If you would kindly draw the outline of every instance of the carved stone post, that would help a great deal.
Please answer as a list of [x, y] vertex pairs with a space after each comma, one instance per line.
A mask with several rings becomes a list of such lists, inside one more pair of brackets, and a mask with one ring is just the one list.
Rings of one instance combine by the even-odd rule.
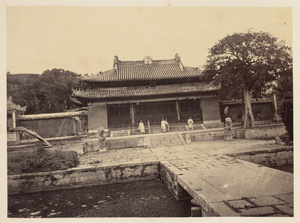
[[232, 125], [232, 121], [230, 117], [227, 117], [225, 120], [224, 136], [224, 140], [233, 140], [233, 136]]

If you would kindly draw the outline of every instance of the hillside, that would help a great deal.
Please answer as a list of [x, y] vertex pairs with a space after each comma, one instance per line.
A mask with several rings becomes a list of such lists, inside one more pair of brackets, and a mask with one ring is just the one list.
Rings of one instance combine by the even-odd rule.
[[7, 75], [7, 84], [13, 84], [15, 85], [27, 82], [30, 78], [38, 79], [38, 78], [42, 76], [39, 74], [23, 73], [25, 74], [11, 74]]

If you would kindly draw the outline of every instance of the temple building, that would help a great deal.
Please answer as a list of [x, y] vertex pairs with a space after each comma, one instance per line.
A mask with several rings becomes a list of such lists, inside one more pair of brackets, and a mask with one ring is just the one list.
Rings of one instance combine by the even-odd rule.
[[[8, 97], [7, 100], [7, 129], [12, 129], [17, 127], [18, 125], [18, 117], [24, 114], [27, 106], [22, 107], [22, 106], [16, 104], [12, 101], [12, 97]], [[19, 134], [16, 132], [7, 132], [7, 143], [19, 141], [20, 139]]]
[[195, 124], [214, 125], [221, 124], [221, 120], [218, 93], [219, 87], [214, 86], [205, 82], [201, 78], [203, 73], [197, 68], [184, 66], [181, 61], [180, 57], [176, 54], [174, 59], [160, 60], [154, 60], [147, 55], [142, 61], [121, 61], [116, 55], [113, 62], [113, 69], [95, 75], [82, 77], [82, 79], [89, 87], [86, 89], [74, 89], [72, 96], [79, 102], [88, 107], [88, 128], [89, 132], [93, 132], [101, 127], [111, 130], [118, 129], [132, 129], [137, 128], [141, 119], [148, 127], [148, 121], [151, 126], [159, 126], [162, 118], [166, 119], [171, 126], [181, 126], [186, 125], [187, 119], [191, 116]]

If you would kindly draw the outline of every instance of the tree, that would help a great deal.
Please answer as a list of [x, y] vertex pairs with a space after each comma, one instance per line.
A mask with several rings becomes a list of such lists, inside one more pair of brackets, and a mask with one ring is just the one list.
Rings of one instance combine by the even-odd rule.
[[70, 101], [69, 97], [72, 91], [72, 88], [76, 88], [80, 86], [80, 78], [79, 80], [80, 75], [70, 71], [66, 71], [62, 69], [53, 69], [44, 71], [39, 81], [37, 88], [37, 95], [40, 100], [40, 112], [44, 113], [55, 112], [61, 112], [70, 107]]
[[279, 99], [279, 112], [282, 118], [283, 123], [284, 123], [289, 136], [286, 142], [294, 140], [293, 139], [293, 77], [292, 70], [288, 70], [288, 71], [282, 73], [280, 77], [277, 82], [277, 86], [276, 89], [278, 93]]
[[62, 69], [53, 69], [44, 71], [42, 75], [33, 74], [29, 74], [11, 75], [7, 73], [7, 95], [13, 97], [13, 101], [18, 104], [22, 106], [28, 105], [27, 106], [26, 114], [42, 113], [57, 112], [62, 112], [66, 109], [69, 109], [71, 103], [69, 97], [71, 94], [73, 88], [78, 88], [80, 85], [80, 75], [70, 71], [66, 71]]
[[[34, 111], [38, 111], [39, 101], [36, 95], [36, 91], [34, 83], [38, 81], [40, 75], [29, 75], [21, 74], [27, 78], [21, 77], [21, 75], [8, 75], [7, 78], [7, 94], [8, 96], [12, 96], [14, 103], [15, 103], [22, 106], [27, 106], [26, 111], [27, 114], [31, 114], [36, 112]], [[31, 79], [35, 81], [29, 82], [27, 81]]]
[[209, 55], [205, 67], [204, 72], [207, 79], [212, 80], [215, 85], [221, 84], [220, 96], [223, 98], [232, 99], [243, 99], [244, 112], [243, 119], [245, 128], [250, 126], [255, 127], [251, 104], [251, 96], [257, 98], [261, 97], [267, 82], [280, 78], [281, 74], [292, 68], [292, 63], [291, 48], [285, 45], [283, 41], [278, 41], [278, 39], [265, 32], [249, 32], [245, 33], [237, 33], [229, 35], [222, 39], [214, 46], [209, 51]]

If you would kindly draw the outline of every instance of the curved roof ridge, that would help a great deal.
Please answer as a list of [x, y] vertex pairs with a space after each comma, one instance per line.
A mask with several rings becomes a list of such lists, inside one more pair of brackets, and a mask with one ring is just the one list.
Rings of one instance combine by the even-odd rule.
[[164, 59], [162, 60], [152, 60], [152, 63], [150, 64], [145, 64], [143, 60], [135, 61], [123, 61], [119, 60], [119, 65], [146, 65], [150, 66], [148, 65], [159, 64], [171, 64], [176, 63], [175, 59]]

